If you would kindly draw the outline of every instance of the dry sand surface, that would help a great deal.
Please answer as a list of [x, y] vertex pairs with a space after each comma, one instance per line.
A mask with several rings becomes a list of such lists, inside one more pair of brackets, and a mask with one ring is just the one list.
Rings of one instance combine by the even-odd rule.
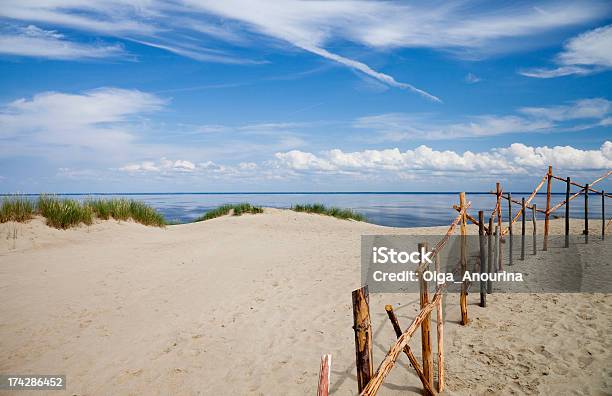
[[[68, 395], [273, 395], [315, 395], [320, 355], [332, 352], [332, 392], [339, 395], [356, 394], [351, 292], [360, 286], [360, 234], [442, 234], [445, 228], [398, 229], [268, 208], [263, 215], [228, 216], [201, 223], [172, 226], [160, 229], [110, 221], [66, 231], [47, 228], [39, 218], [26, 224], [4, 224], [0, 226], [0, 373], [67, 374]], [[458, 326], [459, 312], [456, 295], [446, 296], [447, 394], [609, 394], [612, 390], [612, 336], [612, 294], [490, 294], [488, 308], [479, 308], [476, 292], [469, 295], [470, 326]], [[378, 364], [396, 338], [384, 312], [384, 304], [393, 304], [403, 326], [407, 326], [418, 311], [416, 295], [374, 294], [370, 298], [374, 333], [374, 360]], [[420, 394], [420, 383], [403, 354], [379, 394]], [[410, 342], [418, 356], [420, 347], [418, 335]], [[559, 233], [563, 221], [552, 221], [553, 231]], [[575, 221], [575, 233], [581, 229], [581, 222]], [[593, 222], [594, 235], [599, 224]]]

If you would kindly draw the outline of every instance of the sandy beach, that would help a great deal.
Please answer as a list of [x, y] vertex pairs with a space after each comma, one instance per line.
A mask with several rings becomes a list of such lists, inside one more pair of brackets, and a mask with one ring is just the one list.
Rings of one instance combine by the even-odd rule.
[[[0, 373], [66, 374], [68, 395], [193, 395], [245, 394], [262, 395], [315, 395], [321, 354], [332, 353], [331, 393], [343, 396], [356, 393], [351, 291], [360, 286], [360, 236], [364, 234], [444, 234], [446, 227], [399, 229], [285, 210], [267, 209], [260, 215], [226, 216], [204, 222], [156, 228], [128, 222], [105, 221], [64, 231], [50, 228], [39, 218], [25, 224], [7, 223], [0, 225], [0, 352]], [[612, 323], [612, 294], [491, 294], [488, 308], [479, 308], [477, 293], [469, 294], [470, 325], [459, 326], [458, 295], [446, 296], [446, 394], [608, 394], [612, 389], [612, 339], [608, 333]], [[384, 312], [384, 304], [393, 304], [403, 326], [408, 326], [418, 309], [417, 295], [371, 294], [370, 303], [374, 332], [374, 359], [376, 367], [396, 338]], [[382, 395], [421, 394], [421, 383], [403, 354], [381, 389]], [[552, 220], [552, 234], [562, 234], [563, 220]], [[575, 220], [571, 231], [577, 235], [582, 229], [582, 221]], [[420, 356], [418, 333], [410, 343]], [[601, 223], [592, 221], [593, 235], [597, 235]]]

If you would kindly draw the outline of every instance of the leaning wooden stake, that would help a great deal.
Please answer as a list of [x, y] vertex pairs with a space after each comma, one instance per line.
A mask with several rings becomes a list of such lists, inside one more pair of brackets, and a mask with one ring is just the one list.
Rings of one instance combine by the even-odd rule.
[[[433, 358], [431, 344], [431, 331], [430, 326], [431, 318], [431, 314], [428, 314], [423, 322], [421, 326], [421, 339], [422, 349], [423, 371], [425, 377], [431, 385], [433, 383], [434, 378], [433, 363]], [[420, 287], [420, 305], [421, 309], [429, 304], [428, 283], [424, 278], [423, 273], [427, 270], [426, 266], [425, 269], [419, 273]], [[426, 243], [418, 243], [418, 252], [428, 251], [428, 247]], [[424, 261], [420, 263], [423, 265]]]
[[536, 204], [534, 204], [532, 210], [532, 214], [533, 234], [533, 254], [536, 255], [537, 253], [537, 234], [536, 213], [537, 211]]
[[[404, 348], [404, 352], [407, 356], [412, 365], [417, 373], [426, 391], [425, 394], [428, 395], [434, 395], [435, 393], [432, 385], [427, 378], [424, 373], [417, 359], [407, 344]], [[395, 331], [397, 338], [401, 337], [402, 333], [401, 327], [391, 305], [386, 305], [385, 309]]]
[[521, 260], [525, 260], [525, 245], [526, 223], [526, 206], [525, 199], [526, 198], [522, 197], [521, 204], [521, 212], [522, 216], [521, 221]]
[[571, 181], [570, 177], [567, 177], [566, 182], [566, 193], [565, 216], [565, 247], [568, 248], [569, 246], [570, 220], [570, 214], [569, 199], [571, 191]]
[[369, 308], [369, 300], [368, 287], [367, 285], [352, 292], [352, 296], [354, 324], [356, 355], [356, 362], [358, 389], [360, 393], [369, 382], [373, 372], [372, 351], [372, 335]]
[[547, 188], [546, 209], [545, 220], [544, 231], [543, 250], [546, 251], [548, 246], [549, 223], [550, 211], [551, 198], [552, 176], [552, 166], [549, 166], [547, 176]]
[[[487, 264], [486, 263], [485, 243], [484, 226], [484, 215], [483, 211], [478, 211], [479, 223], [479, 239], [480, 261], [480, 273], [482, 274], [486, 273]], [[480, 280], [480, 307], [486, 307], [486, 281]]]
[[441, 299], [441, 293], [439, 290], [434, 296], [433, 301], [420, 311], [406, 331], [397, 339], [396, 343], [392, 346], [374, 374], [364, 390], [359, 394], [362, 396], [372, 396], [376, 394], [379, 389], [396, 362], [399, 355], [407, 344], [414, 333], [425, 319], [439, 303]]
[[[461, 221], [461, 258], [460, 256], [461, 264], [461, 273], [462, 279], [467, 269], [467, 227], [466, 216], [464, 215]], [[462, 281], [460, 299], [461, 321], [461, 325], [467, 325], [469, 321], [468, 317], [467, 306], [467, 283]], [[465, 193], [461, 191], [460, 196], [460, 207], [464, 208], [466, 204]]]
[[[437, 350], [438, 372], [438, 392], [442, 392], [444, 389], [445, 378], [444, 371], [444, 352], [443, 341], [444, 329], [443, 306], [443, 301], [444, 300], [440, 299], [437, 308]], [[440, 264], [438, 255], [436, 255], [434, 259], [436, 273], [440, 273]], [[438, 285], [436, 289], [437, 293], [441, 292], [441, 285]]]
[[589, 241], [589, 226], [588, 222], [589, 218], [588, 208], [589, 186], [587, 183], [584, 192], [584, 229], [583, 233], [585, 236], [585, 242], [588, 243]]
[[317, 396], [328, 396], [329, 392], [330, 385], [331, 365], [332, 354], [324, 354], [321, 358], [318, 389]]

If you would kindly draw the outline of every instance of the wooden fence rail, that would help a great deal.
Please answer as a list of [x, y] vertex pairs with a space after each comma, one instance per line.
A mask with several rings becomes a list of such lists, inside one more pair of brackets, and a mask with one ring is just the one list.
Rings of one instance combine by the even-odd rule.
[[[478, 267], [480, 272], [492, 273], [503, 270], [503, 264], [501, 244], [504, 234], [510, 234], [510, 250], [509, 260], [512, 264], [512, 248], [513, 224], [521, 217], [521, 260], [525, 260], [526, 210], [530, 209], [533, 229], [533, 255], [537, 254], [537, 234], [536, 213], [544, 213], [543, 250], [547, 250], [551, 214], [565, 205], [565, 224], [566, 248], [569, 242], [569, 203], [581, 194], [585, 196], [585, 235], [588, 239], [589, 201], [589, 192], [601, 195], [602, 222], [601, 229], [603, 240], [607, 228], [612, 224], [612, 219], [608, 220], [605, 213], [605, 200], [612, 195], [591, 187], [610, 176], [612, 171], [585, 185], [574, 182], [568, 177], [562, 178], [554, 174], [550, 165], [547, 172], [527, 198], [514, 199], [510, 193], [504, 194], [501, 184], [496, 182], [496, 191], [490, 193], [496, 195], [496, 204], [486, 225], [483, 211], [479, 211], [477, 220], [467, 212], [472, 203], [466, 200], [465, 192], [460, 193], [458, 205], [452, 207], [459, 213], [450, 224], [445, 234], [431, 250], [430, 259], [435, 260], [435, 272], [440, 272], [440, 253], [459, 224], [461, 233], [460, 271], [462, 278], [467, 268], [467, 221], [478, 226], [479, 244]], [[430, 267], [423, 259], [416, 270], [419, 277], [420, 295], [420, 310], [408, 328], [403, 332], [391, 305], [386, 305], [385, 310], [397, 338], [374, 373], [372, 357], [372, 330], [370, 321], [369, 300], [367, 285], [352, 292], [358, 390], [360, 395], [375, 395], [394, 366], [401, 352], [405, 353], [423, 385], [425, 395], [435, 395], [434, 366], [431, 337], [431, 313], [436, 308], [437, 320], [437, 393], [444, 391], [444, 324], [442, 298], [448, 283], [437, 284], [433, 297], [430, 302], [428, 283], [422, 275]], [[331, 367], [331, 355], [324, 355], [321, 360], [318, 396], [328, 396]], [[566, 182], [565, 200], [551, 206], [552, 180]], [[460, 297], [461, 325], [469, 324], [466, 282], [462, 282]], [[420, 326], [421, 333], [422, 366], [412, 351], [408, 343]], [[480, 282], [480, 307], [487, 307], [487, 295], [493, 292], [492, 281]], [[531, 202], [546, 182], [546, 209], [538, 209], [536, 204]], [[502, 222], [502, 198], [508, 201], [508, 222], [505, 228]], [[512, 203], [520, 205], [517, 213], [513, 213]], [[581, 189], [571, 195], [571, 185]], [[419, 244], [418, 249], [428, 250], [426, 244]]]

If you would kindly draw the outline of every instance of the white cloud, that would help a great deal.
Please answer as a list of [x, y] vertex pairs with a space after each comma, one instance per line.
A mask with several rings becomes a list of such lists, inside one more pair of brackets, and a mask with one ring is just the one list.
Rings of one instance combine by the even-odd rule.
[[[256, 63], [227, 53], [215, 53], [218, 49], [187, 45], [186, 42], [209, 43], [211, 36], [236, 45], [254, 46], [251, 37], [256, 37], [258, 43], [268, 44], [272, 41], [284, 42], [359, 71], [389, 86], [413, 91], [433, 100], [438, 99], [426, 91], [373, 68], [362, 61], [331, 51], [330, 47], [339, 42], [348, 41], [367, 48], [368, 52], [398, 48], [428, 48], [485, 54], [510, 50], [514, 46], [509, 41], [540, 35], [599, 19], [611, 9], [605, 2], [585, 1], [578, 3], [553, 4], [548, 2], [518, 3], [495, 8], [476, 2], [434, 3], [413, 3], [370, 1], [311, 1], [287, 0], [272, 2], [264, 0], [201, 0], [132, 2], [125, 0], [76, 2], [72, 0], [55, 0], [51, 2], [43, 1], [11, 2], [0, 7], [0, 16], [16, 20], [77, 29], [135, 40], [184, 56], [204, 61], [225, 62]], [[530, 44], [537, 45], [538, 40], [530, 40]]]
[[514, 143], [508, 147], [495, 149], [485, 152], [476, 153], [469, 151], [458, 153], [454, 151], [438, 151], [424, 145], [403, 152], [396, 148], [381, 150], [368, 150], [353, 152], [347, 152], [337, 149], [324, 152], [319, 155], [295, 150], [276, 154], [277, 166], [294, 171], [326, 173], [353, 173], [353, 174], [415, 171], [441, 175], [443, 174], [485, 172], [489, 174], [528, 174], [535, 169], [542, 169], [549, 164], [559, 169], [568, 170], [596, 170], [612, 168], [612, 142], [607, 141], [597, 150], [581, 150], [570, 146], [540, 147], [533, 147], [518, 143]]
[[[518, 114], [510, 115], [481, 115], [469, 117], [467, 122], [442, 122], [437, 116], [429, 114], [421, 115], [402, 113], [390, 113], [378, 115], [360, 117], [353, 123], [353, 127], [377, 132], [379, 139], [391, 141], [399, 141], [418, 138], [431, 140], [470, 137], [492, 136], [515, 133], [565, 131], [588, 129], [599, 126], [605, 126], [609, 121], [609, 116], [612, 111], [612, 102], [602, 98], [590, 98], [575, 101], [568, 104], [554, 106], [532, 107], [526, 107], [518, 109]], [[571, 123], [579, 120], [589, 120], [589, 123], [575, 125]]]
[[31, 98], [19, 99], [0, 107], [0, 138], [5, 138], [5, 143], [0, 151], [0, 156], [17, 155], [40, 155], [55, 157], [60, 153], [64, 156], [84, 156], [92, 160], [103, 160], [123, 152], [134, 142], [136, 133], [134, 126], [138, 118], [147, 113], [159, 110], [166, 104], [164, 100], [154, 95], [136, 90], [129, 90], [114, 88], [101, 88], [78, 94], [53, 92], [38, 93]]
[[474, 74], [473, 73], [469, 73], [465, 76], [464, 81], [470, 84], [478, 83], [478, 82], [482, 81], [482, 79]]
[[562, 121], [580, 119], [602, 119], [612, 111], [612, 102], [602, 98], [593, 98], [591, 99], [584, 99], [578, 100], [569, 105], [563, 105], [544, 107], [526, 107], [519, 109], [520, 112], [534, 117], [543, 118], [555, 121]]
[[114, 57], [125, 55], [122, 45], [105, 45], [101, 44], [89, 45], [70, 41], [56, 31], [44, 30], [32, 25], [18, 30], [6, 32], [0, 32], [0, 54], [20, 56], [37, 57], [52, 59], [66, 60], [79, 59], [90, 59]]
[[607, 25], [581, 34], [569, 40], [564, 46], [564, 50], [556, 56], [555, 61], [560, 66], [552, 69], [538, 68], [521, 71], [521, 74], [529, 77], [542, 78], [551, 78], [572, 75], [586, 75], [612, 68], [612, 25]]

